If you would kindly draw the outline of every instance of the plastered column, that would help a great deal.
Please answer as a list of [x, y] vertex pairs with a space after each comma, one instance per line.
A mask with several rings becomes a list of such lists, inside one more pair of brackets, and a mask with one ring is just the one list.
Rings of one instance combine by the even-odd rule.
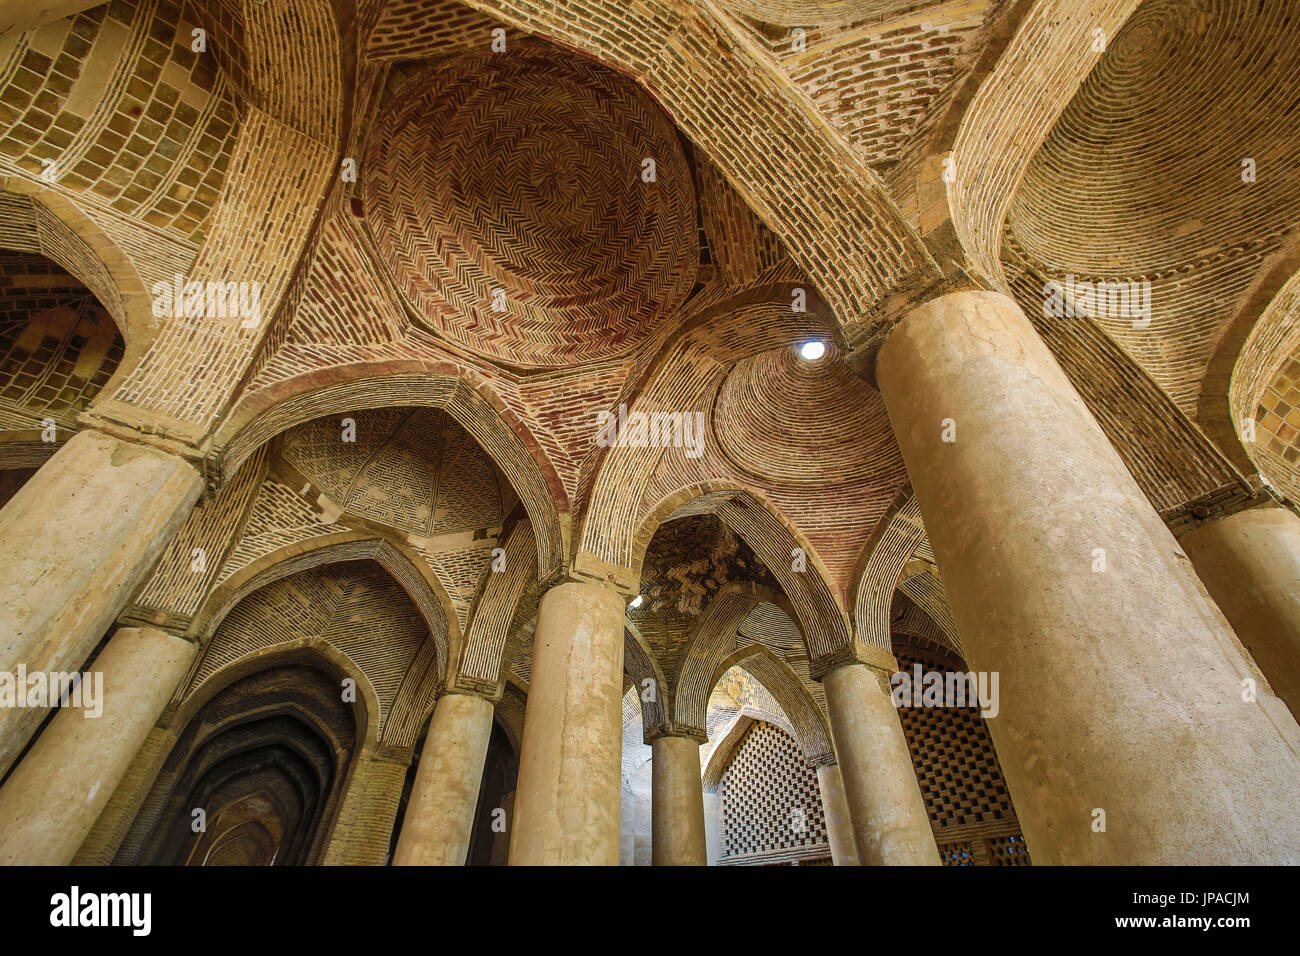
[[825, 675], [823, 682], [835, 749], [842, 778], [844, 793], [859, 865], [940, 865], [939, 856], [898, 714], [884, 685], [888, 674], [859, 663], [845, 665]]
[[[0, 790], [0, 865], [65, 865], [71, 862], [196, 656], [198, 645], [153, 628], [120, 628], [103, 648], [82, 683], [82, 707], [67, 707], [58, 712]], [[102, 695], [88, 709], [84, 686], [88, 680], [98, 685], [102, 674]], [[86, 716], [99, 709], [99, 716]]]
[[941, 571], [968, 664], [976, 671], [1000, 672], [999, 712], [988, 723], [1034, 863], [1153, 864], [1283, 863], [1300, 861], [1300, 782], [1295, 721], [1271, 693], [1243, 700], [1243, 680], [1256, 672], [1181, 550], [1030, 323], [1012, 300], [996, 293], [968, 292], [945, 295], [913, 310], [891, 331], [877, 358], [877, 377]]
[[842, 775], [837, 764], [821, 764], [816, 770], [833, 865], [838, 866], [860, 866]]
[[[202, 482], [197, 471], [181, 458], [90, 430], [76, 434], [46, 462], [0, 511], [0, 672], [75, 671], [79, 669], [158, 558], [200, 494]], [[6, 770], [44, 718], [44, 708], [0, 707], [0, 774]]]
[[1300, 715], [1300, 517], [1283, 507], [1256, 508], [1211, 521], [1185, 535], [1181, 540], [1201, 579], [1277, 695], [1288, 706], [1293, 716]]
[[597, 584], [568, 582], [548, 590], [539, 607], [521, 751], [510, 853], [510, 865], [618, 865], [619, 850], [624, 600], [616, 591]]
[[656, 866], [707, 866], [706, 832], [699, 748], [699, 741], [685, 736], [662, 736], [652, 740], [652, 863]]
[[458, 694], [446, 694], [437, 700], [393, 859], [395, 865], [463, 866], [466, 861], [492, 727], [493, 704], [481, 697]]
[[722, 851], [721, 814], [720, 796], [717, 788], [704, 789], [703, 796], [706, 850], [706, 861], [708, 866], [717, 866], [720, 860]]

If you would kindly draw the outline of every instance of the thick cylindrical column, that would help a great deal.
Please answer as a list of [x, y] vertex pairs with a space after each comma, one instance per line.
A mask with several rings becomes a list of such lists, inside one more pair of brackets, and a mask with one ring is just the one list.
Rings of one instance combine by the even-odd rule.
[[1185, 556], [1034, 329], [1013, 301], [997, 293], [965, 292], [943, 296], [910, 312], [890, 334], [877, 357], [877, 377], [942, 575], [969, 666], [1000, 675], [1000, 708], [988, 725], [1035, 863], [1221, 864], [1300, 861], [1300, 783], [1295, 722], [1273, 695], [1244, 700], [1243, 680], [1256, 673]]
[[661, 736], [652, 741], [652, 864], [656, 866], [707, 866], [706, 835], [699, 749], [698, 740], [681, 736]]
[[66, 707], [58, 712], [0, 790], [0, 864], [65, 865], [70, 863], [193, 661], [198, 645], [153, 628], [119, 628], [82, 678], [80, 707]]
[[493, 705], [485, 699], [472, 695], [448, 694], [437, 700], [393, 859], [394, 865], [430, 865], [463, 866], [466, 860], [492, 726]]
[[1180, 539], [1200, 578], [1277, 695], [1300, 720], [1300, 517], [1283, 507], [1254, 508], [1206, 523]]
[[[80, 667], [153, 565], [200, 495], [202, 482], [195, 468], [180, 458], [90, 430], [73, 435], [0, 511], [0, 673], [76, 671]], [[0, 775], [21, 751], [46, 714], [43, 708], [0, 707]]]
[[833, 865], [838, 866], [860, 866], [849, 809], [844, 790], [843, 777], [837, 764], [822, 764], [816, 770]]
[[708, 866], [716, 866], [721, 859], [722, 849], [721, 818], [720, 796], [716, 788], [704, 789], [703, 795], [706, 851], [706, 862]]
[[550, 589], [539, 605], [521, 751], [510, 854], [510, 865], [618, 865], [619, 850], [624, 600], [616, 591], [597, 584], [569, 582]]
[[898, 714], [882, 681], [888, 679], [864, 664], [849, 664], [827, 674], [823, 680], [833, 739], [860, 865], [939, 865], [940, 860]]

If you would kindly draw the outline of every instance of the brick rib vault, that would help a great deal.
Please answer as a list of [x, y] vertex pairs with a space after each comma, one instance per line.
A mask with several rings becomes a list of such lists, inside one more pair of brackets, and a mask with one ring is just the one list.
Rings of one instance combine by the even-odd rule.
[[[367, 863], [944, 864], [1294, 862], [1300, 854], [1296, 762], [1300, 700], [1300, 274], [1295, 100], [1300, 93], [1300, 26], [1285, 0], [957, 0], [541, 2], [530, 0], [126, 0], [67, 3], [0, 10], [0, 863]], [[46, 700], [16, 706], [5, 675], [89, 669], [130, 680], [89, 737]], [[1002, 678], [1000, 701], [890, 696], [916, 670]]]

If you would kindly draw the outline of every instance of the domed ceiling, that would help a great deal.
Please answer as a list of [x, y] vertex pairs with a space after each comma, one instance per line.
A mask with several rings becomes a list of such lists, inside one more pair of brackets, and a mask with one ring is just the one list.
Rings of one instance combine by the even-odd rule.
[[658, 317], [671, 314], [692, 288], [699, 257], [693, 176], [671, 121], [631, 80], [593, 63], [529, 41], [512, 48], [509, 57], [486, 52], [466, 55], [409, 77], [382, 110], [372, 134], [362, 188], [366, 218], [380, 254], [403, 297], [432, 328], [478, 354], [521, 367], [560, 367], [615, 356], [638, 345]]
[[426, 537], [500, 527], [517, 500], [514, 491], [486, 452], [455, 422], [435, 408], [384, 408], [352, 414], [355, 441], [343, 441], [343, 419], [331, 416], [300, 425], [285, 434], [281, 452], [284, 460], [349, 513]]
[[[1018, 241], [1043, 263], [1087, 275], [1148, 275], [1291, 227], [1300, 213], [1300, 109], [1300, 19], [1289, 0], [1147, 0], [1110, 42], [1104, 57], [1060, 119], [1027, 172], [1009, 217]], [[1243, 182], [1243, 159], [1255, 160], [1255, 182]]]
[[727, 459], [756, 481], [820, 487], [829, 482], [859, 482], [902, 473], [902, 462], [880, 396], [842, 363], [837, 349], [831, 344], [823, 357], [813, 362], [802, 359], [793, 346], [765, 351], [739, 361], [729, 373], [717, 393], [713, 417], [717, 440]]

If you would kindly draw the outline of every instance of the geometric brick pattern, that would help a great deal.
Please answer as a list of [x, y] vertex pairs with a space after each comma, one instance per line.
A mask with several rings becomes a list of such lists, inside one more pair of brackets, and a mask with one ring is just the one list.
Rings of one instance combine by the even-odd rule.
[[[961, 707], [904, 706], [897, 709], [926, 808], [945, 865], [987, 865], [1003, 863], [989, 848], [997, 837], [1003, 856], [1027, 865], [1028, 856], [1012, 802], [987, 728], [977, 706]], [[909, 674], [918, 662], [925, 672], [959, 670], [959, 662], [910, 646], [895, 647], [900, 670]]]
[[60, 440], [67, 437], [64, 429], [75, 429], [75, 417], [108, 382], [122, 356], [124, 347], [117, 325], [84, 284], [47, 259], [33, 254], [0, 254], [0, 386], [0, 429], [33, 429], [46, 417], [56, 420]]
[[[520, 41], [510, 54], [472, 53], [407, 80], [378, 119], [361, 179], [367, 220], [396, 285], [422, 319], [452, 340], [489, 357], [525, 366], [569, 365], [577, 357], [598, 359], [628, 351], [646, 336], [655, 317], [672, 313], [691, 289], [698, 259], [693, 180], [671, 122], [635, 83], [590, 61], [556, 53], [548, 46]], [[644, 161], [654, 161], [655, 176], [646, 182]]]
[[746, 864], [823, 858], [829, 855], [826, 826], [816, 774], [803, 757], [793, 739], [776, 726], [760, 721], [754, 723], [734, 752], [718, 788], [722, 818], [722, 846], [721, 863]]

